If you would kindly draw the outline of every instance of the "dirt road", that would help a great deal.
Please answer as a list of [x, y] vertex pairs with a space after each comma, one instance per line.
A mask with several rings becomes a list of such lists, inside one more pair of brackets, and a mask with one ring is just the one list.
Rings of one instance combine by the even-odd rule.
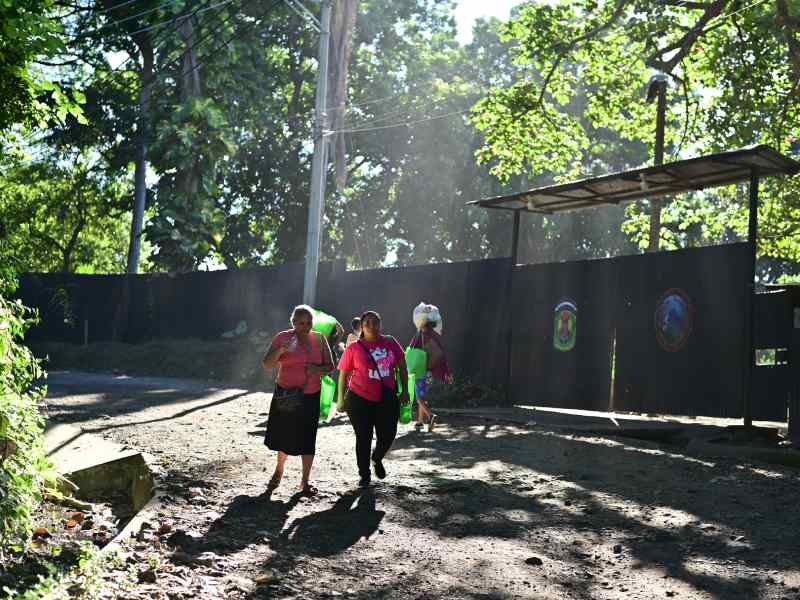
[[[357, 491], [353, 433], [346, 419], [320, 426], [314, 479], [322, 494], [311, 500], [295, 496], [300, 461], [290, 461], [281, 487], [271, 497], [263, 493], [274, 461], [262, 443], [269, 395], [193, 382], [58, 374], [51, 377], [48, 403], [51, 419], [79, 423], [86, 429], [157, 456], [164, 468], [165, 509], [162, 515], [178, 528], [145, 550], [141, 545], [121, 573], [143, 569], [135, 562], [150, 561], [154, 575], [119, 598], [415, 598], [752, 599], [800, 598], [800, 515], [797, 471], [724, 460], [707, 461], [686, 456], [673, 448], [545, 428], [505, 425], [465, 418], [446, 422], [434, 433], [417, 433], [403, 426], [386, 466], [390, 476], [367, 491]], [[123, 576], [118, 573], [106, 582], [109, 598]]]

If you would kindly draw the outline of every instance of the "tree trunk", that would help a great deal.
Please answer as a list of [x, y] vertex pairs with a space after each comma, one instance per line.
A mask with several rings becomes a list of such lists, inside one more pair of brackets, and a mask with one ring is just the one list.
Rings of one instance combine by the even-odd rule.
[[147, 148], [149, 131], [150, 101], [153, 78], [154, 53], [148, 31], [133, 38], [139, 48], [142, 58], [142, 68], [140, 72], [141, 89], [139, 103], [139, 136], [135, 168], [135, 179], [134, 202], [127, 267], [127, 274], [134, 274], [138, 273], [146, 195]]
[[[180, 84], [180, 100], [184, 104], [201, 95], [200, 84], [199, 66], [195, 49], [196, 42], [194, 18], [188, 15], [181, 20], [180, 32], [185, 42], [185, 48], [182, 60], [182, 70]], [[188, 168], [184, 168], [178, 175], [178, 188], [190, 204], [198, 189], [198, 171], [196, 162], [192, 162]]]
[[[327, 105], [331, 113], [331, 129], [335, 131], [344, 128], [347, 98], [347, 85], [349, 66], [353, 49], [353, 32], [356, 20], [358, 0], [340, 0], [334, 4], [331, 22], [331, 42], [329, 54], [330, 81]], [[333, 153], [337, 188], [340, 194], [345, 185], [347, 175], [345, 133], [334, 134], [330, 143]]]
[[72, 255], [77, 244], [80, 234], [85, 227], [86, 223], [85, 207], [79, 207], [80, 215], [79, 220], [72, 232], [71, 236], [69, 240], [62, 250], [62, 273], [70, 273], [72, 268]]

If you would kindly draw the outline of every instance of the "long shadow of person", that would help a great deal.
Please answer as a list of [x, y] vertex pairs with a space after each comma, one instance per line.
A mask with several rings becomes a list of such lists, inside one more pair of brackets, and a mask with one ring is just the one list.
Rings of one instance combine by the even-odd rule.
[[369, 489], [358, 492], [352, 492], [343, 496], [328, 510], [313, 513], [292, 522], [281, 534], [279, 539], [275, 541], [294, 554], [301, 553], [321, 557], [331, 556], [343, 552], [363, 538], [367, 538], [376, 532], [385, 515], [385, 511], [376, 510], [376, 499], [373, 491]]
[[272, 498], [268, 492], [257, 496], [240, 495], [235, 498], [228, 507], [224, 515], [214, 521], [204, 536], [185, 547], [185, 551], [191, 554], [198, 554], [209, 551], [221, 555], [233, 553], [261, 539], [277, 537], [286, 522], [289, 513], [299, 501], [300, 495], [296, 494], [285, 501]]

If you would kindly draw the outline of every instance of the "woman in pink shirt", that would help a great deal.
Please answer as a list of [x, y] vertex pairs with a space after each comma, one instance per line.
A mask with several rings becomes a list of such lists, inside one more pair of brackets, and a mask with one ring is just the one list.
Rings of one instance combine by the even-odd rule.
[[302, 456], [302, 476], [300, 488], [304, 494], [314, 494], [317, 490], [308, 482], [314, 458], [316, 437], [319, 418], [321, 377], [334, 369], [330, 348], [324, 336], [312, 330], [313, 314], [309, 306], [301, 305], [294, 309], [291, 319], [292, 329], [278, 333], [273, 339], [269, 349], [262, 360], [264, 368], [269, 370], [277, 366], [276, 386], [270, 406], [265, 442], [268, 448], [277, 451], [277, 463], [268, 487], [269, 492], [277, 488], [283, 475], [285, 463], [289, 455]]
[[[359, 486], [366, 487], [371, 483], [370, 459], [377, 478], [382, 479], [386, 476], [383, 460], [396, 437], [400, 403], [407, 404], [409, 400], [408, 392], [404, 388], [398, 402], [397, 387], [398, 369], [400, 381], [408, 381], [408, 376], [403, 349], [393, 337], [381, 335], [381, 319], [377, 312], [367, 311], [361, 317], [361, 335], [359, 340], [347, 347], [339, 364], [338, 397], [337, 408], [345, 407], [356, 436], [356, 457], [360, 477]], [[372, 450], [373, 429], [376, 437], [376, 447]], [[346, 385], [348, 389], [345, 397]]]

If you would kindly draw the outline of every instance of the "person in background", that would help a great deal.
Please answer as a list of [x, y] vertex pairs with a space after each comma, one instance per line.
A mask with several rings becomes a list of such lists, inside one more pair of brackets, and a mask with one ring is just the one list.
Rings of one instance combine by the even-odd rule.
[[[375, 311], [366, 311], [361, 317], [361, 338], [347, 347], [339, 365], [338, 394], [337, 410], [346, 410], [356, 435], [356, 455], [361, 487], [368, 487], [371, 482], [370, 459], [376, 476], [380, 479], [387, 477], [383, 461], [396, 436], [400, 404], [409, 402], [408, 392], [404, 387], [398, 402], [397, 390], [398, 378], [407, 382], [408, 376], [403, 348], [390, 336], [381, 335], [381, 316]], [[377, 443], [372, 451], [373, 430]]]
[[361, 333], [361, 321], [360, 317], [354, 317], [351, 322], [351, 327], [352, 331], [348, 334], [345, 346], [345, 348], [358, 341]]
[[334, 364], [337, 364], [345, 349], [345, 345], [343, 341], [344, 335], [344, 329], [337, 319], [333, 330], [328, 337], [328, 344], [332, 351], [334, 360]]
[[417, 420], [415, 427], [418, 431], [424, 427], [425, 419], [428, 418], [428, 432], [434, 431], [437, 419], [437, 415], [433, 413], [425, 397], [431, 386], [436, 382], [453, 384], [453, 376], [449, 366], [441, 335], [436, 331], [442, 321], [439, 311], [435, 306], [429, 306], [429, 310], [425, 310], [425, 318], [416, 320], [416, 325], [421, 325], [408, 346], [422, 349], [428, 354], [428, 369], [425, 377], [416, 380], [415, 390], [417, 405]]
[[292, 328], [275, 335], [267, 352], [261, 361], [266, 371], [277, 367], [276, 386], [270, 406], [265, 442], [268, 448], [277, 451], [277, 463], [267, 488], [269, 492], [278, 487], [284, 472], [285, 463], [289, 455], [302, 457], [302, 476], [300, 484], [301, 492], [308, 495], [316, 494], [316, 490], [310, 483], [310, 473], [313, 464], [320, 406], [321, 377], [333, 370], [334, 366], [330, 348], [324, 336], [312, 330], [313, 317], [312, 308], [301, 304], [293, 310], [291, 318]]

